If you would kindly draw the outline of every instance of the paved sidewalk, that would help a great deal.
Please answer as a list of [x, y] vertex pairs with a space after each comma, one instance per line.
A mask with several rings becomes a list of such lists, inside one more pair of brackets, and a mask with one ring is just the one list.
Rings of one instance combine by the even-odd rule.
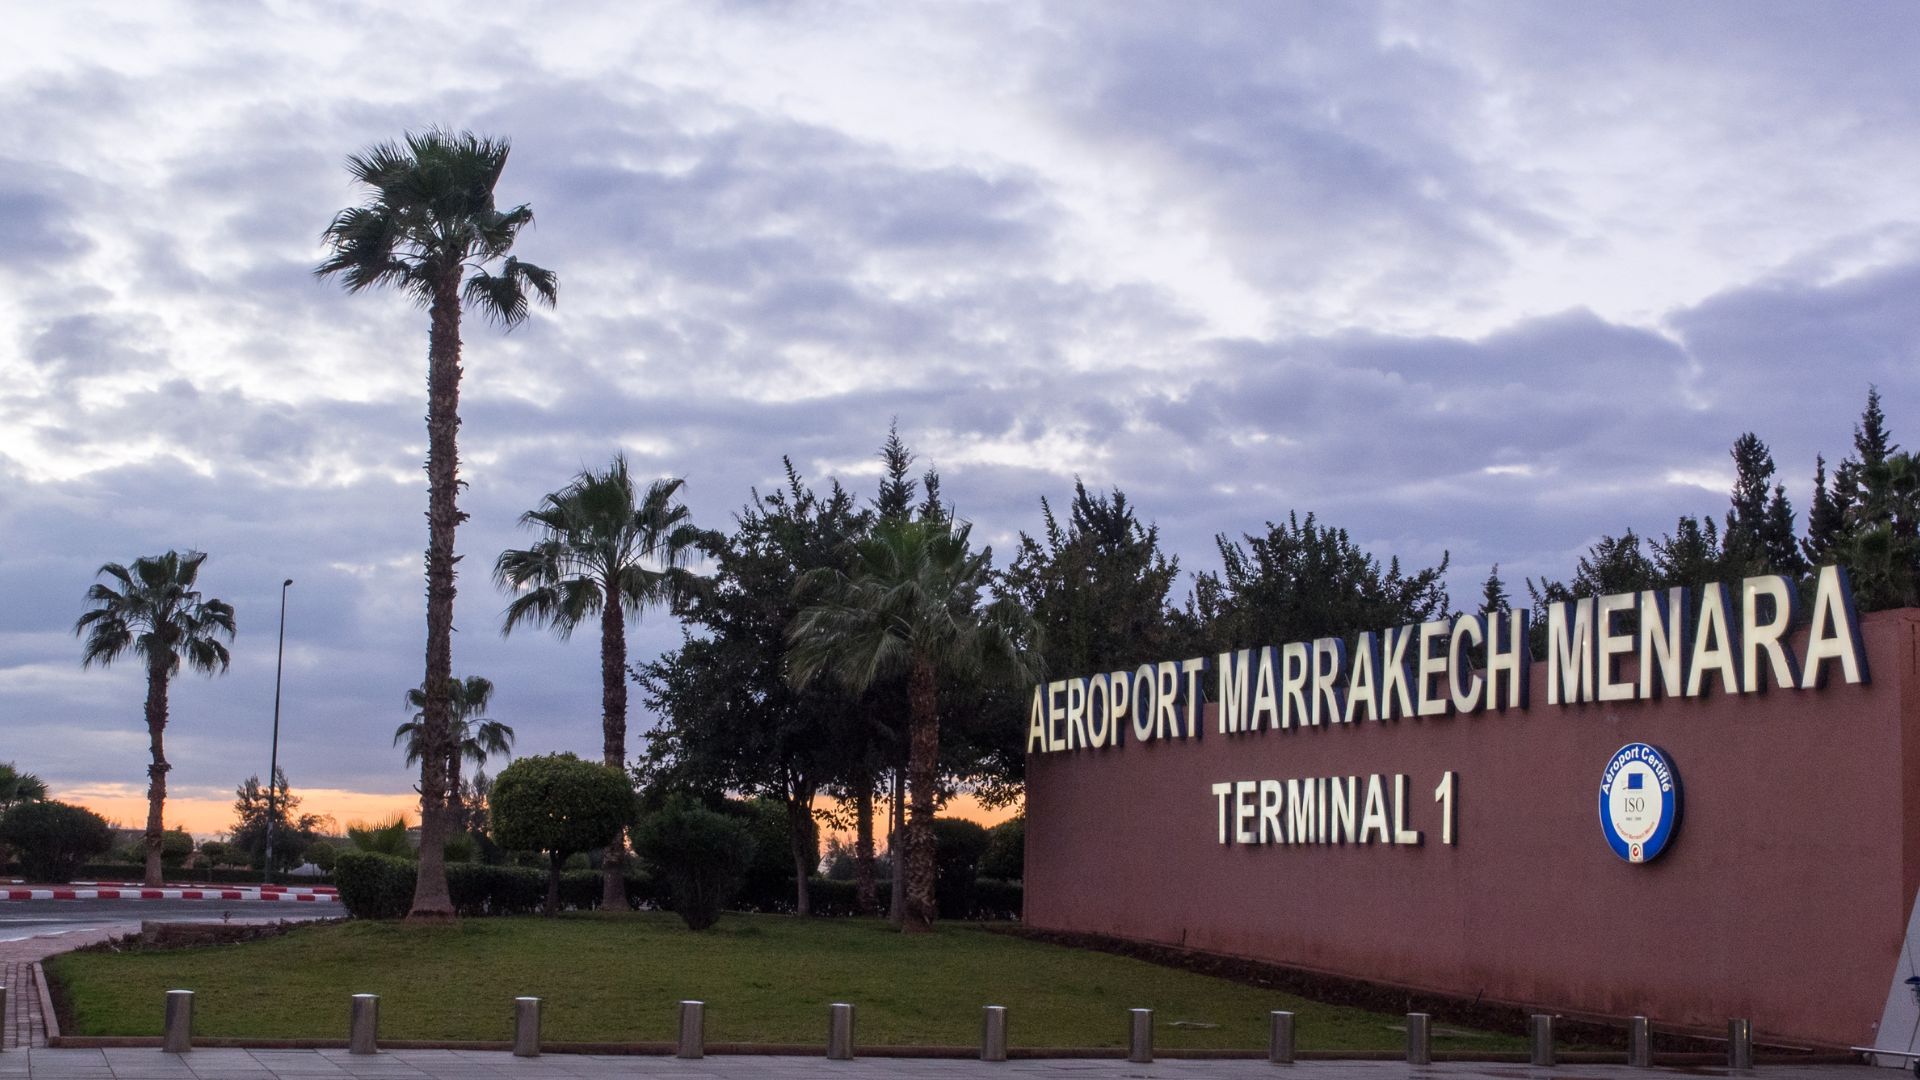
[[1632, 1069], [1618, 1065], [1570, 1065], [1549, 1069], [1504, 1064], [1444, 1063], [1415, 1068], [1400, 1062], [1305, 1062], [1282, 1068], [1258, 1060], [1169, 1060], [1141, 1066], [1116, 1060], [1022, 1060], [992, 1064], [977, 1061], [873, 1058], [837, 1063], [818, 1057], [733, 1056], [684, 1061], [668, 1057], [556, 1055], [521, 1060], [503, 1052], [406, 1050], [356, 1057], [343, 1050], [295, 1051], [201, 1050], [174, 1056], [151, 1049], [99, 1050], [40, 1050], [0, 1053], [0, 1078], [47, 1080], [321, 1080], [340, 1077], [373, 1080], [465, 1080], [471, 1078], [547, 1080], [631, 1077], [664, 1080], [955, 1080], [1006, 1077], [1100, 1080], [1107, 1078], [1172, 1078], [1176, 1080], [1248, 1080], [1281, 1076], [1294, 1080], [1665, 1080], [1682, 1077], [1743, 1075], [1761, 1080], [1898, 1080], [1898, 1073], [1859, 1066], [1763, 1066], [1751, 1073], [1733, 1074], [1720, 1068]]
[[[32, 976], [32, 965], [52, 955], [138, 931], [137, 922], [107, 925], [80, 931], [0, 942], [0, 984], [8, 988], [5, 1016], [0, 1018], [0, 1050], [10, 1054], [13, 1050], [46, 1046], [45, 1026], [40, 1013], [38, 991]], [[0, 1067], [0, 1076], [20, 1075]]]

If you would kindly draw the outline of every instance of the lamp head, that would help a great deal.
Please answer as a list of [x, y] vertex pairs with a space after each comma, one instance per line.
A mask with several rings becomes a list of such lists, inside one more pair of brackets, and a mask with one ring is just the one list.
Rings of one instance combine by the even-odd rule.
[[289, 578], [283, 582], [283, 588], [290, 587], [293, 583], [293, 579]]

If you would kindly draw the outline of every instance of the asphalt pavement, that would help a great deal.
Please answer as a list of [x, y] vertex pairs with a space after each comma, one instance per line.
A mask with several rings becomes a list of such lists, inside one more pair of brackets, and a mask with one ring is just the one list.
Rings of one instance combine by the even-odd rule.
[[142, 920], [210, 922], [227, 921], [259, 922], [304, 921], [340, 916], [342, 912], [338, 903], [319, 904], [251, 901], [193, 900], [0, 900], [0, 943], [45, 936], [61, 936], [84, 931], [123, 926], [132, 933]]

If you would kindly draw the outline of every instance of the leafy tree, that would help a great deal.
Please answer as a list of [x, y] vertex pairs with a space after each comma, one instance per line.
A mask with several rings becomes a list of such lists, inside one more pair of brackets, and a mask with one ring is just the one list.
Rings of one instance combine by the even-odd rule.
[[1311, 513], [1303, 520], [1291, 513], [1285, 523], [1268, 522], [1265, 536], [1244, 535], [1244, 546], [1221, 533], [1215, 541], [1223, 562], [1221, 573], [1203, 572], [1197, 576], [1186, 616], [1197, 640], [1197, 651], [1215, 652], [1262, 643], [1281, 643], [1337, 636], [1439, 618], [1449, 610], [1444, 578], [1449, 561], [1445, 555], [1438, 566], [1407, 574], [1395, 557], [1384, 568], [1342, 529], [1322, 526]]
[[14, 762], [0, 763], [0, 815], [22, 802], [43, 801], [48, 797], [48, 790], [44, 781], [34, 774], [19, 771]]
[[434, 129], [375, 146], [348, 159], [349, 173], [368, 192], [367, 202], [339, 212], [323, 234], [330, 254], [314, 271], [319, 278], [337, 278], [350, 294], [378, 286], [397, 286], [430, 312], [427, 431], [429, 541], [426, 560], [427, 628], [424, 686], [428, 689], [423, 718], [421, 861], [410, 918], [452, 918], [453, 910], [443, 863], [451, 713], [451, 638], [455, 595], [455, 531], [464, 514], [457, 507], [462, 298], [508, 330], [525, 321], [533, 298], [552, 306], [558, 294], [555, 274], [509, 254], [520, 230], [534, 219], [526, 204], [501, 211], [494, 190], [510, 154], [508, 141]]
[[800, 613], [789, 633], [792, 680], [802, 687], [826, 673], [854, 693], [863, 692], [887, 673], [905, 673], [910, 696], [908, 782], [912, 807], [905, 832], [906, 930], [930, 932], [935, 915], [933, 825], [940, 753], [940, 684], [943, 679], [989, 673], [1022, 683], [1043, 669], [1043, 660], [1029, 648], [1035, 632], [1027, 615], [1005, 600], [983, 607], [983, 596], [991, 576], [991, 550], [971, 551], [968, 526], [926, 519], [911, 522], [883, 521], [854, 546], [850, 569], [810, 571], [801, 586], [815, 602]]
[[788, 681], [785, 634], [802, 607], [794, 587], [809, 568], [844, 565], [850, 546], [869, 520], [837, 483], [824, 494], [814, 492], [787, 460], [784, 488], [764, 495], [756, 490], [730, 535], [709, 534], [703, 542], [715, 566], [710, 586], [686, 605], [687, 632], [680, 648], [634, 671], [649, 705], [662, 719], [648, 737], [642, 772], [648, 786], [715, 797], [727, 791], [768, 798], [785, 809], [787, 839], [779, 845], [761, 844], [761, 860], [786, 850], [795, 882], [797, 914], [812, 912], [806, 881], [818, 863], [815, 798], [829, 778], [863, 767], [869, 716], [849, 694], [831, 685], [796, 687]]
[[1067, 522], [1063, 527], [1045, 497], [1040, 501], [1044, 525], [1040, 539], [1021, 533], [1019, 548], [997, 592], [1021, 603], [1031, 614], [1041, 632], [1041, 651], [1049, 671], [1080, 674], [1126, 667], [1163, 655], [1170, 636], [1168, 594], [1178, 574], [1178, 561], [1160, 551], [1157, 526], [1142, 526], [1124, 493], [1117, 489], [1109, 496], [1091, 494], [1077, 479]]
[[271, 820], [274, 842], [273, 871], [284, 872], [302, 864], [307, 847], [327, 824], [327, 818], [313, 813], [295, 815], [303, 799], [291, 793], [283, 770], [276, 770], [272, 799], [257, 775], [249, 777], [237, 787], [234, 805], [235, 825], [229, 837], [229, 846], [243, 855], [254, 869], [266, 869], [266, 846]]
[[[578, 626], [598, 616], [601, 641], [604, 764], [621, 771], [627, 767], [626, 618], [638, 619], [647, 608], [677, 606], [696, 590], [700, 580], [686, 568], [703, 536], [678, 500], [682, 479], [655, 480], [642, 495], [636, 491], [625, 457], [617, 454], [605, 472], [582, 471], [568, 487], [544, 497], [539, 507], [522, 515], [521, 524], [539, 531], [534, 547], [504, 551], [495, 564], [495, 582], [515, 594], [504, 615], [503, 636], [520, 624], [547, 625], [564, 641]], [[609, 908], [625, 905], [625, 845], [616, 841], [603, 865], [603, 905]]]
[[338, 846], [331, 842], [322, 840], [313, 842], [306, 847], [305, 858], [324, 873], [332, 873], [340, 852]]
[[979, 877], [979, 864], [992, 842], [988, 830], [976, 822], [955, 818], [937, 818], [934, 823], [936, 855], [936, 897], [942, 918], [965, 919], [971, 913], [975, 880]]
[[168, 684], [184, 664], [209, 675], [226, 671], [231, 657], [221, 638], [231, 641], [235, 633], [234, 609], [219, 599], [203, 599], [196, 586], [206, 553], [169, 551], [165, 555], [137, 558], [130, 567], [115, 563], [104, 564], [97, 574], [112, 583], [95, 581], [85, 596], [91, 607], [76, 622], [75, 633], [84, 637], [83, 666], [108, 665], [131, 649], [145, 665], [147, 680], [145, 719], [150, 740], [149, 809], [145, 835], [145, 884], [153, 888], [162, 884], [163, 810], [169, 766], [164, 755], [163, 735], [168, 719]]
[[69, 881], [87, 861], [109, 850], [112, 844], [112, 829], [104, 819], [86, 808], [51, 800], [36, 800], [19, 803], [0, 818], [0, 842], [16, 852], [23, 872], [30, 882], [63, 883]]
[[[448, 693], [451, 709], [448, 745], [450, 753], [445, 766], [448, 785], [448, 807], [457, 824], [457, 831], [466, 831], [468, 826], [467, 788], [462, 779], [462, 761], [471, 761], [477, 768], [482, 767], [490, 756], [510, 754], [515, 735], [513, 727], [485, 717], [494, 691], [491, 681], [479, 675], [453, 680]], [[405, 705], [413, 711], [412, 719], [396, 728], [393, 745], [405, 745], [407, 765], [418, 765], [423, 752], [426, 693], [424, 688], [412, 688], [406, 692]]]
[[192, 837], [184, 830], [177, 827], [168, 830], [163, 834], [162, 853], [163, 866], [170, 869], [178, 869], [194, 853], [194, 843]]
[[853, 846], [845, 842], [837, 835], [829, 835], [823, 858], [822, 876], [829, 880], [835, 881], [852, 882], [855, 877], [854, 850]]
[[[551, 918], [559, 909], [561, 872], [568, 856], [607, 846], [634, 820], [635, 799], [624, 771], [564, 753], [521, 758], [508, 765], [495, 780], [492, 793], [493, 836], [506, 849], [544, 852], [549, 858], [548, 890], [544, 913]], [[624, 888], [618, 907], [626, 907]]]
[[980, 861], [979, 872], [981, 877], [1012, 881], [1022, 880], [1024, 875], [1025, 815], [1019, 815], [989, 829], [989, 844]]
[[1715, 521], [1709, 516], [1701, 518], [1683, 516], [1676, 521], [1675, 531], [1650, 545], [1656, 573], [1656, 583], [1659, 587], [1692, 586], [1721, 578], [1726, 562]]
[[757, 845], [746, 822], [707, 809], [684, 797], [674, 797], [662, 809], [646, 819], [637, 831], [638, 851], [667, 882], [672, 907], [692, 931], [709, 929], [738, 891]]
[[1529, 591], [1536, 605], [1582, 597], [1616, 593], [1634, 592], [1653, 587], [1658, 576], [1655, 565], [1642, 550], [1640, 537], [1630, 527], [1617, 537], [1604, 535], [1580, 558], [1572, 581], [1565, 584], [1546, 582], [1537, 587], [1529, 580]]

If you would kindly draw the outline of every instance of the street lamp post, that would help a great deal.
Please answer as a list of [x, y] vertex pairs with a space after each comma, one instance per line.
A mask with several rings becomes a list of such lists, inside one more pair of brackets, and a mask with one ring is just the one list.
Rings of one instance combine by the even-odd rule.
[[276, 676], [268, 790], [267, 821], [264, 879], [266, 883], [272, 883], [276, 817], [277, 751], [281, 697], [281, 686], [284, 658], [285, 623], [287, 591], [294, 581], [290, 577], [283, 582], [280, 610], [279, 639], [276, 662]]

